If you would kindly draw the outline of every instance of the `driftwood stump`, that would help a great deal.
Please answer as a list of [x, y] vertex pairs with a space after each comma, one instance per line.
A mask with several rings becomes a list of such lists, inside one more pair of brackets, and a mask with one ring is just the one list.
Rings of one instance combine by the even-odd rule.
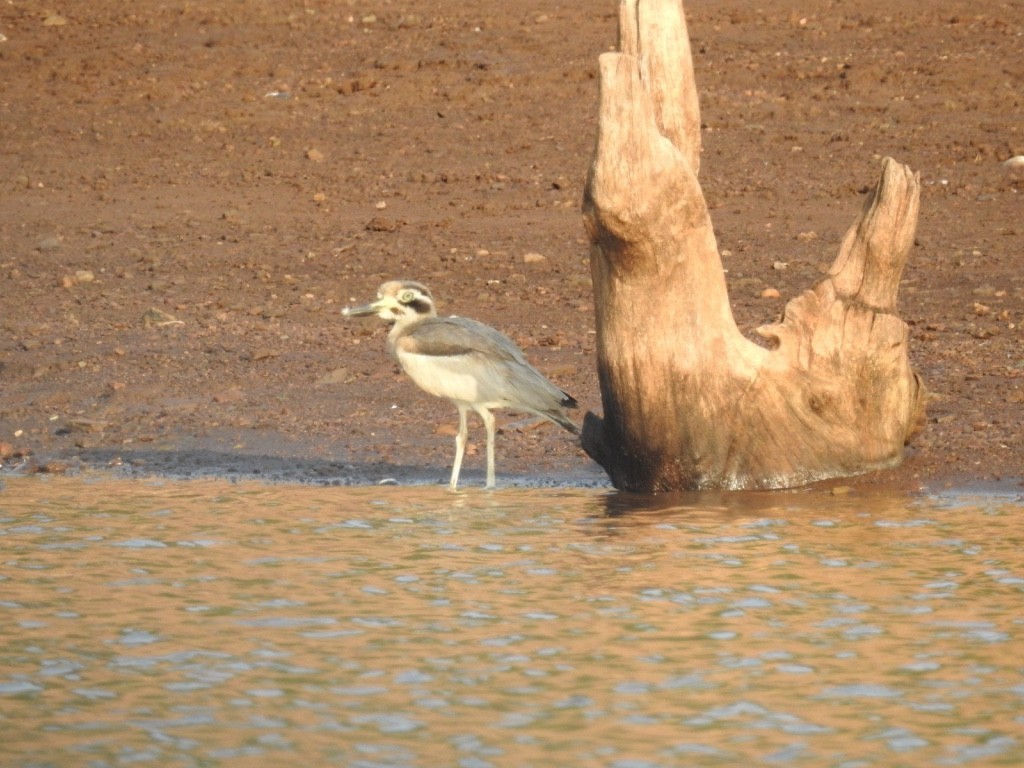
[[742, 336], [733, 318], [712, 224], [698, 179], [701, 148], [699, 108], [686, 24], [680, 0], [623, 0], [620, 7], [618, 52], [601, 54], [599, 132], [582, 206], [591, 244], [591, 263], [596, 305], [598, 365], [604, 417], [586, 414], [582, 447], [602, 466], [618, 489], [642, 492], [714, 488], [782, 488], [899, 465], [905, 444], [923, 420], [924, 387], [907, 358], [908, 329], [895, 313], [899, 279], [913, 242], [919, 206], [919, 176], [890, 158], [884, 161], [880, 180], [848, 234], [826, 278], [788, 303], [782, 322], [758, 328], [764, 347]]

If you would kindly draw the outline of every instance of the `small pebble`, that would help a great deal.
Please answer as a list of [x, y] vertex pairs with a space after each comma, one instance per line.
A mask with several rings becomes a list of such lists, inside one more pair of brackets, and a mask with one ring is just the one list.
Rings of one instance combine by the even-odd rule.
[[334, 370], [320, 377], [316, 382], [317, 385], [332, 385], [344, 383], [350, 379], [350, 374], [347, 368], [342, 367]]
[[168, 313], [156, 308], [151, 308], [144, 313], [141, 319], [144, 327], [162, 327], [172, 325], [184, 325], [184, 322], [176, 318]]
[[103, 433], [109, 426], [109, 422], [103, 420], [84, 418], [75, 418], [67, 421], [65, 427], [66, 433]]
[[212, 398], [213, 402], [221, 404], [238, 402], [244, 399], [245, 395], [241, 388], [237, 387], [231, 387], [216, 394], [214, 394]]

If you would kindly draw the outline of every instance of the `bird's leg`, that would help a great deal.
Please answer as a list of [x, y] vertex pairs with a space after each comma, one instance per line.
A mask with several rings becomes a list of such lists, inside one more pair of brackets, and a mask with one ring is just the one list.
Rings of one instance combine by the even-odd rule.
[[459, 429], [455, 439], [456, 445], [456, 450], [449, 486], [449, 491], [455, 491], [457, 488], [457, 484], [468, 436], [468, 429], [467, 418], [468, 406], [457, 405], [460, 419]]
[[480, 416], [484, 424], [486, 430], [487, 474], [486, 488], [491, 489], [495, 488], [495, 451], [494, 447], [495, 439], [495, 418], [493, 414], [485, 408], [477, 408], [477, 412]]

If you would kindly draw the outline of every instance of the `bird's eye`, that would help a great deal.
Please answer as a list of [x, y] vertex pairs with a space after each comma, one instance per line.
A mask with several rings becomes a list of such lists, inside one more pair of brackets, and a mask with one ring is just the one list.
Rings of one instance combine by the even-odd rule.
[[403, 304], [407, 304], [411, 303], [415, 300], [416, 296], [416, 292], [412, 290], [405, 290], [400, 293], [398, 298], [399, 302]]

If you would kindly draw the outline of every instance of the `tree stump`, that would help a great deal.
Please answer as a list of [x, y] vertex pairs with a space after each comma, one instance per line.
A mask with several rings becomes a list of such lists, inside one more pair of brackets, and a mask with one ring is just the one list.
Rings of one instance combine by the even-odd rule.
[[883, 162], [880, 180], [845, 239], [826, 278], [787, 304], [782, 321], [757, 329], [764, 346], [744, 337], [734, 322], [711, 220], [698, 179], [701, 148], [699, 107], [686, 24], [680, 0], [621, 0], [618, 52], [600, 55], [599, 132], [582, 206], [591, 245], [591, 264], [596, 306], [598, 368], [604, 415], [586, 414], [582, 438], [584, 450], [606, 470], [617, 489], [642, 492], [694, 489], [753, 489], [782, 488], [899, 465], [905, 444], [923, 422], [925, 388], [907, 358], [908, 327], [895, 313], [899, 280], [915, 236], [920, 190], [919, 176], [889, 157]]

